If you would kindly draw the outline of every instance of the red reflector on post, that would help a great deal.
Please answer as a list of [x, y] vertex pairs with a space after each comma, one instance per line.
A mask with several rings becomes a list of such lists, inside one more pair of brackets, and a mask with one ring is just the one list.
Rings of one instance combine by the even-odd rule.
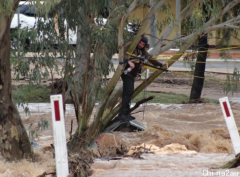
[[56, 121], [60, 121], [60, 112], [59, 105], [59, 101], [54, 101], [54, 107], [55, 115], [55, 119]]
[[227, 117], [230, 117], [230, 113], [226, 102], [223, 102], [223, 106]]

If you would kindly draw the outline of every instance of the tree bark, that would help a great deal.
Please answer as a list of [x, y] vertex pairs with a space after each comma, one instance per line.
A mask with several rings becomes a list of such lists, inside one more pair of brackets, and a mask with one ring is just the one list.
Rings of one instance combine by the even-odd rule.
[[199, 39], [199, 47], [196, 64], [195, 66], [194, 77], [192, 86], [191, 90], [190, 99], [188, 99], [192, 102], [195, 102], [200, 99], [204, 83], [205, 71], [207, 54], [208, 48], [209, 46], [207, 42], [207, 34], [205, 35]]
[[5, 158], [9, 160], [19, 160], [23, 158], [33, 158], [33, 153], [30, 142], [27, 135], [26, 131], [22, 122], [18, 111], [12, 100], [11, 81], [10, 55], [10, 31], [11, 15], [5, 15], [0, 18], [0, 24], [1, 28], [0, 35], [0, 149], [1, 155]]
[[[192, 102], [197, 102], [200, 100], [203, 87], [204, 84], [205, 74], [206, 60], [209, 46], [208, 43], [208, 36], [209, 35], [205, 34], [198, 40], [198, 45], [199, 49], [198, 50], [197, 59], [195, 67], [193, 83], [192, 86], [189, 101]], [[203, 11], [206, 16], [208, 13], [206, 9], [206, 8], [205, 4], [203, 7]], [[205, 20], [207, 23], [209, 19], [208, 15]]]

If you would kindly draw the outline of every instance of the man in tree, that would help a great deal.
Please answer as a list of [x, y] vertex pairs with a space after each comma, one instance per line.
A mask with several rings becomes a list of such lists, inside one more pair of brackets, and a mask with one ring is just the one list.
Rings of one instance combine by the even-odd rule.
[[[133, 55], [136, 56], [140, 57], [144, 60], [131, 61], [131, 57], [130, 60], [126, 54], [124, 63], [126, 63], [127, 64], [123, 73], [121, 76], [123, 83], [122, 103], [122, 106], [120, 111], [116, 119], [119, 120], [127, 121], [134, 120], [135, 118], [129, 114], [130, 107], [130, 103], [134, 90], [134, 81], [138, 74], [141, 73], [142, 65], [142, 64], [146, 58], [149, 62], [154, 65], [158, 67], [161, 67], [165, 65], [161, 63], [156, 60], [151, 59], [152, 56], [148, 53], [145, 47], [147, 46], [148, 42], [148, 38], [144, 36], [143, 36], [137, 46], [133, 52]], [[130, 45], [126, 45], [124, 52], [129, 46]]]

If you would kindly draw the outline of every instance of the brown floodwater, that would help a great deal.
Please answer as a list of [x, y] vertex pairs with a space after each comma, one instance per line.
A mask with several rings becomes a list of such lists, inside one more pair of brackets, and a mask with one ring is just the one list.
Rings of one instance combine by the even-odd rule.
[[[142, 154], [143, 159], [137, 159], [126, 157], [116, 160], [96, 159], [92, 166], [94, 172], [92, 176], [97, 177], [107, 176], [112, 177], [118, 176], [125, 177], [143, 177], [154, 176], [158, 177], [173, 176], [187, 176], [191, 177], [200, 176], [228, 176], [240, 176], [240, 167], [229, 170], [210, 170], [210, 167], [215, 167], [223, 164], [234, 157], [233, 149], [220, 106], [219, 104], [171, 104], [167, 105], [159, 104], [147, 104], [146, 107], [140, 107], [134, 112], [141, 111], [145, 111], [134, 114], [137, 121], [147, 125], [147, 130], [140, 132], [117, 132], [104, 134], [99, 143], [99, 152], [106, 157], [111, 156], [115, 147], [125, 147], [126, 149], [143, 144], [144, 147], [148, 147], [149, 150]], [[43, 131], [38, 131], [38, 138], [34, 139], [40, 144], [41, 148], [36, 151], [38, 161], [34, 163], [29, 162], [25, 160], [17, 163], [11, 163], [0, 160], [0, 176], [9, 177], [21, 176], [32, 177], [37, 176], [45, 172], [52, 172], [54, 169], [54, 159], [50, 151], [46, 150], [53, 141], [53, 137], [50, 104], [29, 104], [31, 115], [26, 115], [21, 107], [19, 109], [25, 126], [28, 131], [37, 127], [37, 123], [42, 119], [49, 121], [49, 128]], [[67, 109], [65, 117], [67, 137], [71, 128], [71, 120], [73, 120], [73, 129], [76, 129], [76, 122], [72, 105], [67, 105]], [[231, 103], [231, 107], [234, 115], [237, 126], [240, 127], [240, 103]], [[31, 122], [33, 126], [29, 128]]]

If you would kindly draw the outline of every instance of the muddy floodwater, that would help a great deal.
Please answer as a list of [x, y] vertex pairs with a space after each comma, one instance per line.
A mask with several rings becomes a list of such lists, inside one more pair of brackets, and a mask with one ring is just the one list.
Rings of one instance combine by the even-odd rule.
[[[216, 167], [224, 164], [228, 161], [234, 158], [234, 153], [224, 118], [219, 104], [147, 104], [146, 107], [140, 107], [135, 112], [141, 111], [135, 114], [136, 120], [146, 125], [147, 130], [139, 132], [117, 132], [104, 134], [99, 142], [99, 151], [105, 158], [96, 159], [92, 165], [93, 171], [93, 177], [174, 177], [225, 176], [240, 176], [240, 167], [229, 170], [221, 169], [211, 169], [211, 167]], [[51, 149], [50, 144], [53, 143], [53, 135], [50, 104], [37, 103], [39, 104], [29, 104], [31, 115], [26, 115], [21, 107], [19, 109], [25, 126], [28, 131], [37, 128], [37, 123], [42, 119], [47, 120], [49, 124], [48, 129], [38, 132], [38, 138], [34, 138], [40, 146], [35, 150], [37, 155], [37, 162], [32, 163], [25, 160], [20, 162], [11, 163], [0, 160], [0, 176], [7, 177], [33, 177], [38, 176], [46, 172], [53, 172], [55, 167], [53, 155], [48, 149]], [[111, 160], [111, 156], [112, 152], [115, 147], [122, 147], [133, 150], [135, 146], [141, 146], [149, 150], [141, 154], [142, 159], [127, 156]], [[73, 120], [73, 129], [76, 130], [76, 122], [72, 105], [67, 105], [66, 116], [65, 114], [66, 133], [68, 137], [71, 127], [71, 120]], [[231, 106], [237, 126], [240, 127], [240, 104], [231, 102]]]

